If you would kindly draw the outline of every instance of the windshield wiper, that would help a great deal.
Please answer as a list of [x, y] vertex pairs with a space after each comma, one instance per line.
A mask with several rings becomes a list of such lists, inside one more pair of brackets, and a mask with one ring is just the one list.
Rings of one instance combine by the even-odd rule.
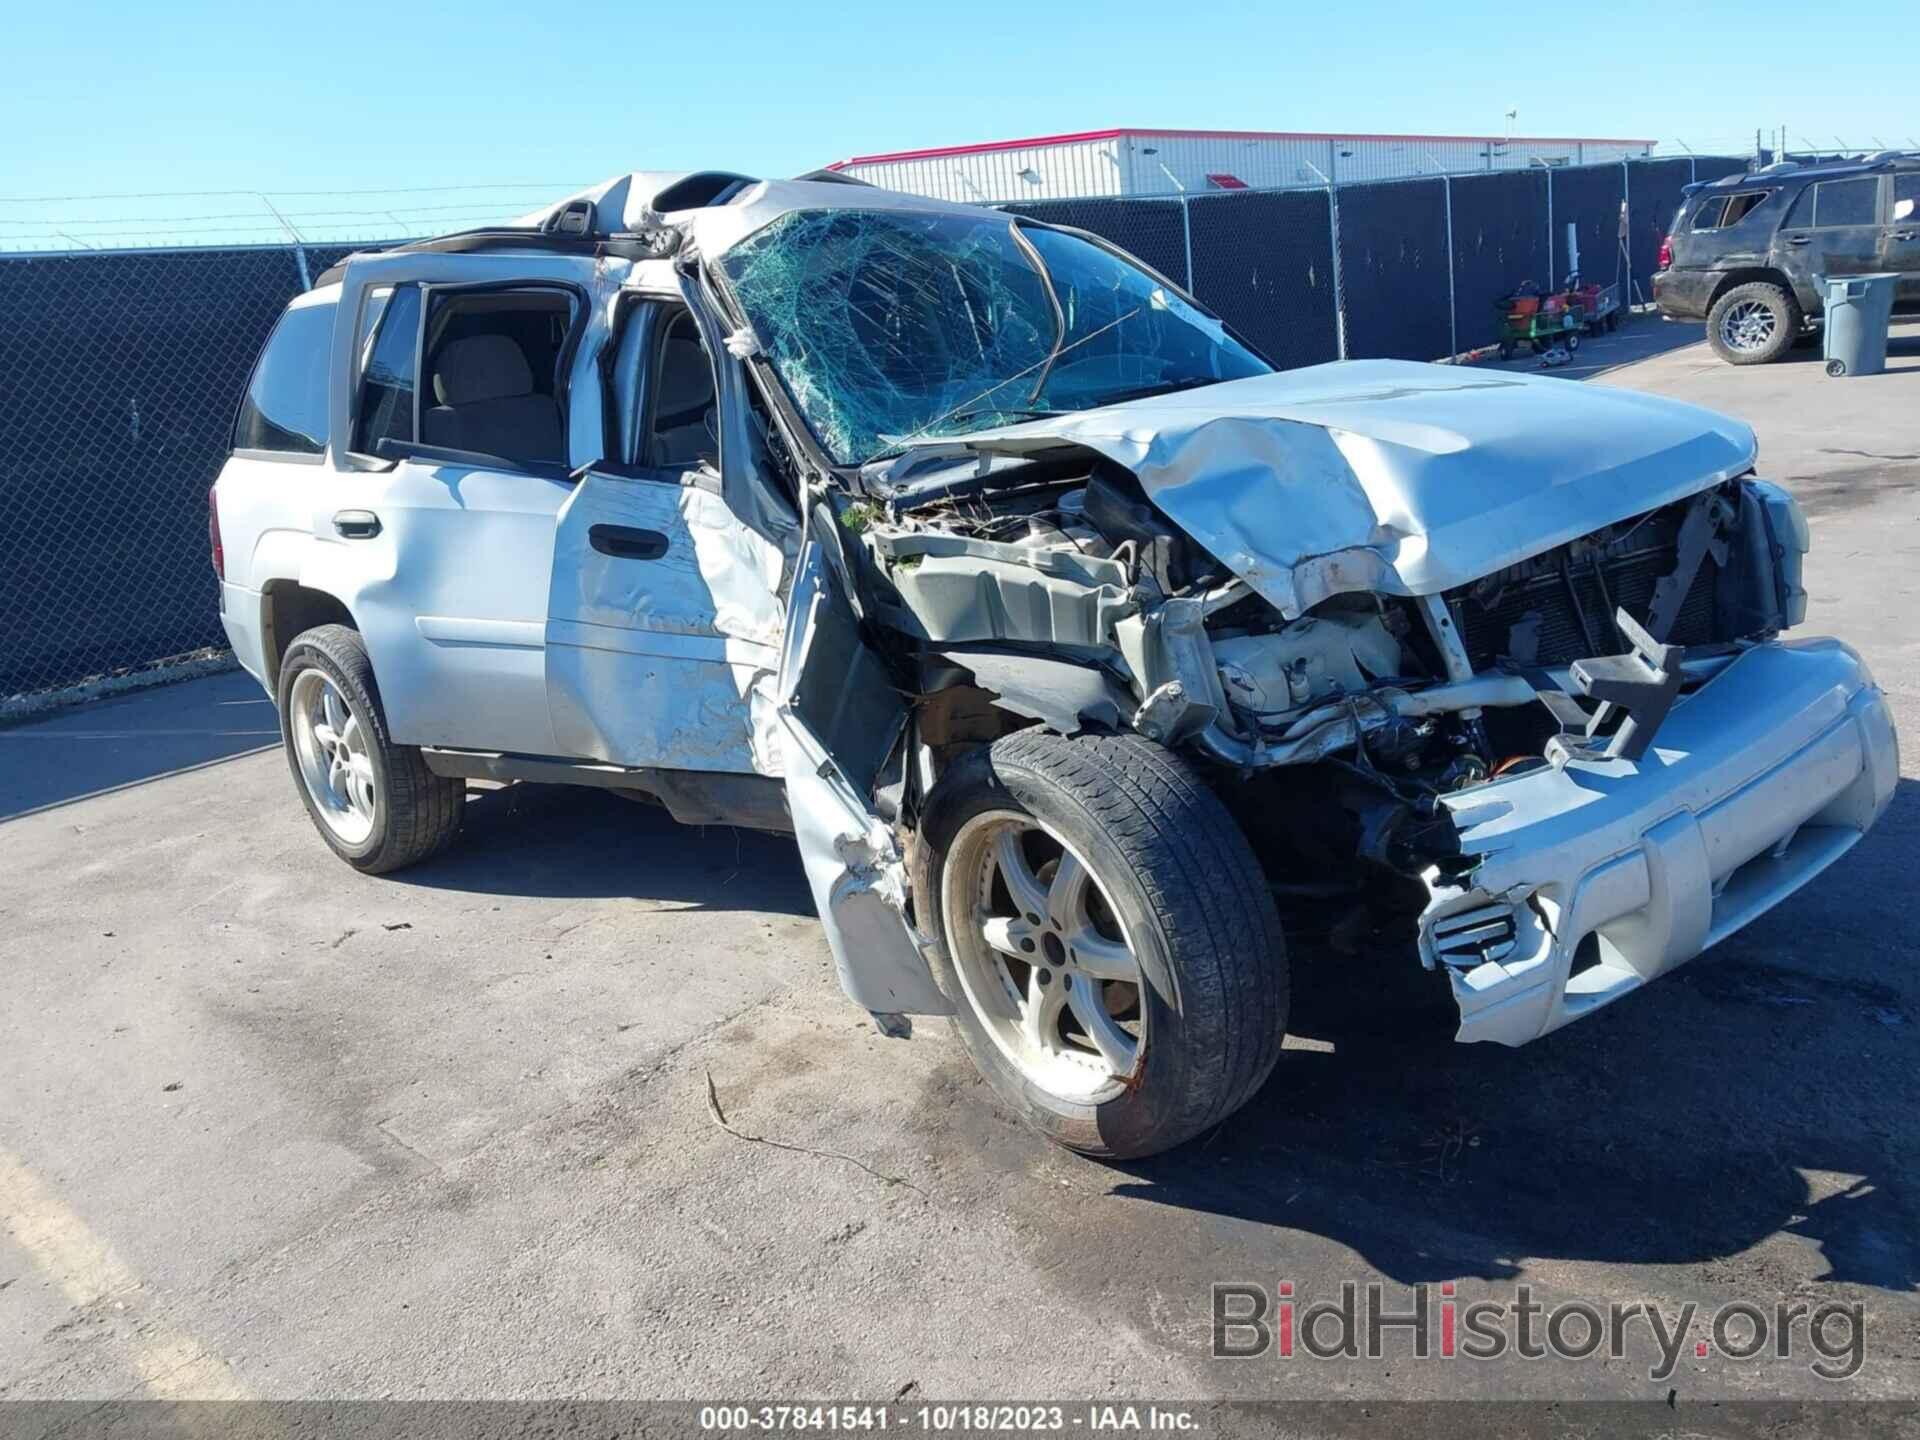
[[887, 447], [868, 458], [868, 464], [904, 453], [918, 441], [946, 442], [965, 438], [965, 433], [941, 433], [937, 428], [989, 416], [1004, 416], [1022, 419], [1042, 418], [1062, 413], [1055, 409], [989, 405], [976, 405], [946, 414], [916, 431], [903, 435], [882, 435], [878, 437]]
[[1103, 398], [1100, 403], [1106, 405], [1126, 403], [1135, 400], [1177, 393], [1209, 386], [1224, 382], [1210, 377], [1190, 377], [1180, 380], [1139, 387]]
[[986, 405], [961, 410], [943, 417], [938, 423], [944, 425], [966, 421], [989, 415], [1001, 415], [1025, 419], [1040, 418], [1062, 413], [1055, 409], [1023, 407], [1009, 407]]
[[1052, 347], [1041, 367], [1038, 379], [1028, 397], [1029, 405], [1037, 401], [1065, 344], [1066, 336], [1066, 320], [1050, 273], [1041, 254], [1015, 221], [1009, 224], [1009, 235], [1035, 270], [1042, 284], [1053, 315], [1055, 331]]

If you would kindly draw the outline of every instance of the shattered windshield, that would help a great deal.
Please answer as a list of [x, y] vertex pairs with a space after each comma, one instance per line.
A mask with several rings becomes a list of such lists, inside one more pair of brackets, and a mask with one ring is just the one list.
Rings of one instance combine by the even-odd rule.
[[790, 212], [723, 254], [720, 267], [763, 348], [822, 447], [840, 465], [859, 465], [922, 440], [955, 436], [1043, 414], [1080, 410], [1141, 396], [1269, 372], [1270, 367], [1226, 334], [1221, 326], [1136, 266], [1081, 238], [1012, 220], [949, 214], [853, 210]]

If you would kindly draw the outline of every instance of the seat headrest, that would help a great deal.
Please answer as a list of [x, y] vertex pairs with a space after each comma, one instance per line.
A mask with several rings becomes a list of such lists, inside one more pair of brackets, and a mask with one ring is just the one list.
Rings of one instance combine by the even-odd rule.
[[462, 338], [445, 345], [438, 353], [433, 382], [435, 397], [441, 405], [463, 405], [531, 394], [533, 376], [520, 346], [504, 335], [486, 334]]
[[658, 384], [659, 390], [654, 409], [657, 416], [669, 416], [704, 407], [712, 402], [715, 393], [712, 372], [704, 349], [697, 340], [670, 336], [662, 346]]

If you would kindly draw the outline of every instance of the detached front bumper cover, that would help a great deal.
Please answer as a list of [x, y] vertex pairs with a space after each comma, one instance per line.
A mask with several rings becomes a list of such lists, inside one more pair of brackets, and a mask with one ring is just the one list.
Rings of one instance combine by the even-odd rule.
[[[1858, 655], [1838, 640], [1822, 639], [1759, 645], [1673, 709], [1642, 758], [1577, 758], [1448, 798], [1464, 853], [1478, 862], [1462, 882], [1430, 875], [1431, 900], [1420, 921], [1422, 961], [1447, 969], [1462, 1016], [1457, 1038], [1520, 1045], [1599, 1008], [1723, 939], [1793, 893], [1855, 844], [1889, 803], [1898, 778], [1897, 740], [1887, 704]], [[1577, 974], [1573, 960], [1589, 935], [1598, 945]]]

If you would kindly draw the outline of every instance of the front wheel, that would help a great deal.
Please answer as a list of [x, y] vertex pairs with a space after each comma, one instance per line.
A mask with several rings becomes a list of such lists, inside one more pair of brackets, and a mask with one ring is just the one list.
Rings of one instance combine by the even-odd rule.
[[1059, 1144], [1098, 1157], [1135, 1158], [1166, 1150], [1218, 1124], [1254, 1094], [1276, 1064], [1288, 1017], [1288, 968], [1280, 922], [1265, 875], [1227, 809], [1189, 766], [1162, 748], [1129, 736], [1064, 737], [1026, 730], [970, 754], [943, 777], [929, 798], [916, 855], [916, 884], [943, 988], [956, 1005], [956, 1030], [980, 1072], [1024, 1119]]
[[289, 646], [281, 666], [277, 695], [284, 746], [292, 773], [315, 827], [334, 852], [363, 873], [387, 873], [419, 862], [442, 850], [459, 830], [465, 794], [465, 781], [433, 775], [416, 747], [396, 745], [390, 740], [370, 661], [360, 633], [343, 625], [326, 625], [300, 634]]

